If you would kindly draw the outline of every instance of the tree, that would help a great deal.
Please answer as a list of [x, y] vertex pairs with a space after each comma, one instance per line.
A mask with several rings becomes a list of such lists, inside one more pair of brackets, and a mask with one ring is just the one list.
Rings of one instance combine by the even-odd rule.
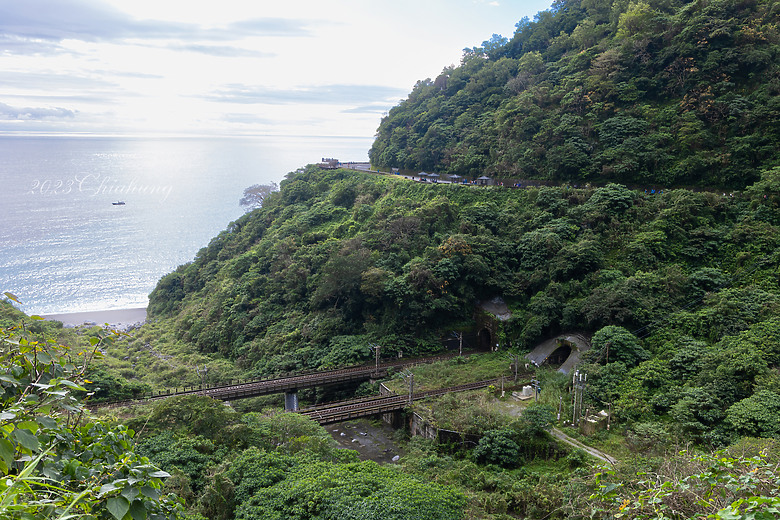
[[710, 518], [716, 520], [768, 520], [776, 518], [780, 510], [780, 500], [777, 496], [778, 465], [773, 453], [776, 449], [775, 445], [767, 444], [755, 454], [756, 449], [747, 449], [748, 453], [735, 454], [736, 449], [698, 455], [682, 452], [667, 464], [662, 473], [646, 479], [644, 471], [637, 476], [626, 476], [625, 481], [612, 470], [601, 472], [596, 475], [597, 491], [590, 498], [591, 518], [619, 518], [643, 520], [656, 520], [678, 518]]
[[551, 428], [555, 422], [555, 411], [552, 406], [545, 404], [539, 404], [530, 406], [524, 410], [520, 418], [517, 423], [517, 425], [522, 436], [541, 436]]
[[248, 212], [261, 207], [264, 202], [272, 192], [278, 191], [279, 187], [275, 182], [266, 185], [258, 184], [245, 188], [243, 195], [239, 202], [240, 206], [244, 207], [246, 212]]
[[477, 461], [489, 464], [495, 464], [507, 467], [513, 467], [518, 465], [520, 457], [520, 449], [517, 443], [513, 439], [513, 432], [510, 430], [492, 430], [485, 433], [479, 442], [473, 453], [474, 457]]
[[760, 390], [751, 396], [741, 400], [727, 409], [726, 421], [741, 435], [761, 437], [780, 437], [780, 397], [777, 393], [766, 390]]
[[589, 357], [603, 363], [618, 361], [625, 363], [628, 367], [632, 367], [636, 365], [640, 362], [650, 358], [650, 354], [642, 347], [638, 339], [624, 327], [610, 325], [602, 328], [594, 334], [591, 342], [592, 346]]
[[269, 449], [275, 449], [291, 453], [295, 451], [295, 446], [300, 444], [300, 439], [315, 439], [330, 445], [336, 444], [330, 436], [319, 424], [300, 414], [284, 412], [265, 415], [254, 413], [247, 414], [243, 417], [242, 421], [258, 431], [263, 440], [262, 447]]
[[628, 38], [634, 36], [653, 32], [655, 28], [653, 21], [657, 12], [648, 5], [648, 3], [642, 1], [636, 2], [631, 1], [627, 11], [619, 15], [618, 29], [616, 35], [617, 38]]
[[215, 450], [215, 444], [209, 440], [199, 436], [190, 436], [179, 434], [169, 431], [164, 431], [156, 435], [148, 436], [140, 440], [137, 447], [137, 452], [147, 457], [156, 465], [172, 473], [179, 473], [180, 477], [186, 478], [189, 488], [197, 493], [203, 488], [204, 483], [202, 477], [205, 469], [211, 461], [211, 455]]
[[593, 214], [593, 218], [603, 218], [606, 216], [616, 216], [623, 213], [631, 207], [637, 194], [625, 186], [620, 184], [610, 183], [603, 187], [596, 189], [591, 197], [583, 207], [589, 213]]
[[240, 415], [231, 408], [227, 407], [220, 401], [207, 396], [195, 395], [182, 395], [167, 399], [154, 408], [147, 421], [156, 429], [180, 431], [188, 434], [199, 435], [209, 438], [213, 438], [219, 435], [226, 426], [238, 422]]
[[369, 250], [363, 247], [360, 240], [345, 241], [341, 249], [333, 254], [320, 272], [316, 289], [312, 297], [312, 302], [317, 305], [333, 302], [334, 306], [344, 305], [345, 300], [352, 307], [359, 308], [361, 303], [359, 293], [363, 273], [370, 267], [371, 255]]
[[491, 58], [495, 58], [503, 47], [508, 43], [508, 38], [502, 36], [494, 33], [490, 39], [482, 42], [482, 50], [487, 56]]
[[[340, 465], [303, 459], [291, 460], [286, 464], [273, 454], [256, 458], [257, 469], [244, 474], [244, 479], [252, 478], [252, 487], [258, 487], [249, 500], [238, 505], [235, 516], [236, 520], [251, 520], [258, 518], [285, 520], [306, 520], [312, 518], [327, 520], [455, 520], [463, 517], [464, 496], [453, 489], [407, 475], [392, 466], [381, 466], [371, 461]], [[237, 495], [243, 485], [242, 479], [237, 485]]]
[[722, 433], [717, 427], [721, 425], [725, 415], [722, 403], [715, 393], [712, 387], [703, 388], [698, 387], [684, 389], [678, 402], [671, 407], [670, 414], [678, 424], [681, 431], [700, 441], [720, 442], [718, 436]]

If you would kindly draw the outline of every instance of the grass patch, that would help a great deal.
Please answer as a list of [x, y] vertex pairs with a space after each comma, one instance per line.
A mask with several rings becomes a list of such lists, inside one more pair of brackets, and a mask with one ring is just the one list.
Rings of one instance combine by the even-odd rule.
[[218, 354], [203, 354], [193, 345], [174, 337], [171, 331], [172, 325], [170, 320], [153, 320], [111, 344], [105, 351], [104, 358], [96, 362], [96, 366], [102, 366], [130, 381], [136, 381], [150, 385], [155, 390], [165, 390], [199, 385], [204, 382], [211, 384], [246, 378], [246, 373], [237, 367], [236, 364]]
[[470, 434], [480, 434], [487, 430], [499, 429], [509, 424], [514, 417], [505, 413], [500, 400], [496, 399], [493, 393], [485, 389], [475, 391], [452, 393], [415, 403], [414, 410], [430, 423], [438, 428], [457, 431]]
[[[511, 360], [507, 353], [486, 353], [473, 355], [466, 357], [460, 357], [429, 364], [424, 364], [409, 368], [414, 375], [414, 391], [418, 392], [446, 388], [479, 381], [505, 377], [505, 388], [514, 388], [514, 373], [510, 366]], [[408, 386], [400, 374], [396, 374], [384, 384], [394, 392], [401, 394], [408, 392]], [[531, 380], [531, 373], [525, 371], [521, 364], [521, 370], [518, 374], [518, 386]]]

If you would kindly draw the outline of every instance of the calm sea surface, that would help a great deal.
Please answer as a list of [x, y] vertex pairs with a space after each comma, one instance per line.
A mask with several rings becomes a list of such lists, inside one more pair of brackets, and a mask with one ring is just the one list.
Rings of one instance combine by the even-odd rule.
[[[285, 137], [241, 138], [93, 138], [0, 136], [0, 292], [8, 291], [18, 296], [26, 313], [42, 314], [142, 307], [148, 304], [148, 295], [162, 276], [194, 258], [196, 252], [244, 212], [238, 202], [247, 186], [280, 181], [286, 173], [326, 156], [365, 162], [372, 138]], [[124, 205], [111, 204], [123, 200]]]

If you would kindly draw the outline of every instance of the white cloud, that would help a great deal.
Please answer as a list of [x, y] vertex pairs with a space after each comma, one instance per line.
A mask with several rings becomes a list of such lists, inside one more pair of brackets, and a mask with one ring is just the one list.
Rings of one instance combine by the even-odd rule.
[[163, 46], [167, 48], [176, 51], [180, 51], [197, 53], [226, 58], [244, 58], [248, 57], [259, 58], [268, 58], [276, 56], [276, 54], [262, 51], [231, 46], [221, 45], [207, 45], [196, 43], [183, 43], [175, 42]]
[[4, 103], [0, 103], [0, 119], [11, 120], [39, 120], [65, 118], [72, 118], [76, 115], [74, 111], [59, 107], [52, 108], [38, 107], [13, 107]]
[[25, 0], [25, 2], [0, 4], [0, 49], [13, 53], [35, 53], [45, 51], [66, 50], [61, 44], [65, 40], [88, 42], [118, 42], [136, 39], [147, 40], [177, 40], [185, 50], [197, 52], [200, 46], [207, 54], [215, 54], [214, 46], [196, 44], [200, 42], [213, 42], [236, 41], [248, 37], [300, 37], [310, 35], [306, 20], [278, 18], [250, 18], [216, 26], [172, 21], [150, 20], [137, 20], [118, 10], [102, 4], [84, 1], [40, 0]]
[[298, 87], [283, 89], [252, 85], [231, 84], [210, 94], [207, 99], [220, 102], [248, 104], [313, 104], [351, 105], [370, 102], [378, 100], [397, 99], [406, 94], [406, 89], [369, 85], [326, 85]]
[[31, 131], [64, 131], [97, 132], [248, 133], [374, 135], [381, 114], [403, 99], [417, 80], [436, 76], [447, 65], [459, 63], [462, 48], [478, 45], [496, 32], [511, 37], [516, 21], [549, 6], [517, 0], [490, 1], [486, 0], [378, 0], [370, 2], [359, 0], [256, 2], [237, 0], [206, 2], [186, 0], [0, 0], [0, 54], [5, 62], [0, 75], [0, 97], [4, 122]]

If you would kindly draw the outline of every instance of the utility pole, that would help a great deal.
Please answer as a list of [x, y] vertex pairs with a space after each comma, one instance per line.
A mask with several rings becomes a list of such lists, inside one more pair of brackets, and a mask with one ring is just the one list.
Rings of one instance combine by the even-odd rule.
[[412, 406], [413, 402], [414, 382], [414, 375], [408, 368], [406, 370], [400, 373], [401, 376], [408, 385], [408, 406]]
[[576, 416], [577, 391], [576, 383], [579, 371], [575, 371], [573, 375], [572, 388], [573, 395], [572, 408], [572, 426], [575, 426]]
[[514, 375], [514, 380], [515, 384], [517, 382], [518, 374], [518, 368], [520, 361], [520, 356], [516, 354], [509, 353], [509, 356], [512, 362], [511, 366], [510, 364], [510, 369], [513, 369]]
[[200, 369], [196, 364], [195, 369], [196, 367], [196, 372], [200, 378], [201, 380], [201, 387], [204, 391], [205, 393], [206, 383], [206, 377], [208, 370], [208, 369], [204, 364], [204, 367], [202, 373]]
[[584, 374], [584, 378], [582, 384], [581, 383], [580, 396], [580, 413], [582, 409], [582, 404], [584, 393], [584, 389], [587, 384], [587, 374]]
[[576, 426], [579, 422], [579, 418], [581, 414], [582, 409], [583, 391], [587, 381], [587, 374], [582, 374], [578, 371], [575, 371], [573, 378], [573, 408], [572, 425]]
[[369, 343], [369, 347], [375, 351], [375, 374], [378, 374], [378, 365], [380, 349], [382, 348], [381, 346], [373, 343]]
[[580, 374], [580, 370], [577, 370], [572, 377], [571, 384], [574, 395], [572, 401], [572, 411], [571, 422], [572, 426], [576, 426], [580, 421], [579, 419], [582, 414], [582, 393], [588, 380], [588, 374]]
[[459, 357], [462, 356], [463, 338], [463, 334], [462, 330], [461, 332], [452, 331], [452, 335], [457, 339], [459, 340]]

